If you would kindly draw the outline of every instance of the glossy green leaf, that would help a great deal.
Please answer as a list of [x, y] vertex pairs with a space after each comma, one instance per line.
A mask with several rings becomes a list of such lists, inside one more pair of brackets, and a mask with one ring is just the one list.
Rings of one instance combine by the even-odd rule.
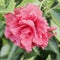
[[49, 54], [46, 60], [52, 60], [50, 55]]
[[60, 29], [57, 25], [52, 19], [51, 21], [51, 26], [55, 26], [57, 29], [52, 32], [56, 32], [57, 34], [55, 36], [60, 43]]
[[7, 44], [2, 47], [0, 57], [3, 57], [9, 54], [10, 48], [11, 47]]
[[29, 3], [37, 5], [40, 5], [40, 1], [38, 0], [24, 0], [16, 7], [23, 6], [24, 6]]

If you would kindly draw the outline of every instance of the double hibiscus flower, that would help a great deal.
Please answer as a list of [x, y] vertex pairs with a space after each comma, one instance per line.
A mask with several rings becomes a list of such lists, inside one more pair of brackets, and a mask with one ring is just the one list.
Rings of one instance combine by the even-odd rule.
[[20, 47], [24, 49], [28, 52], [32, 51], [32, 49], [35, 45], [36, 46], [43, 48], [43, 49], [47, 46], [48, 42], [48, 41], [54, 34], [53, 35], [51, 31], [55, 29], [55, 27], [49, 27], [49, 26], [46, 19], [44, 19], [46, 18], [42, 16], [42, 12], [39, 8], [38, 6], [31, 4], [27, 4], [25, 7], [15, 8], [13, 13], [8, 13], [4, 15], [6, 16], [4, 16], [6, 19], [6, 23], [5, 34], [6, 38], [8, 38], [13, 42], [15, 42], [13, 43]]

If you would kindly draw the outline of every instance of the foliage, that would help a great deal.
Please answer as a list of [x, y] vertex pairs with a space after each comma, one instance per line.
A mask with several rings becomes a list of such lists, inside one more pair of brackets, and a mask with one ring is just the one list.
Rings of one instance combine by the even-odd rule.
[[[0, 0], [0, 60], [60, 60], [60, 0], [8, 0], [10, 1], [6, 0]], [[5, 24], [5, 20], [3, 16], [5, 16], [3, 15], [9, 12], [13, 12], [14, 8], [17, 7], [27, 5], [25, 4], [30, 3], [35, 4], [39, 6], [43, 12], [43, 16], [45, 16], [50, 26], [56, 26], [57, 28], [54, 32], [58, 33], [53, 37], [51, 38], [47, 47], [43, 50], [41, 48], [35, 47], [34, 47], [32, 52], [28, 53], [24, 50], [14, 45], [13, 44], [10, 40], [6, 39], [4, 35]]]

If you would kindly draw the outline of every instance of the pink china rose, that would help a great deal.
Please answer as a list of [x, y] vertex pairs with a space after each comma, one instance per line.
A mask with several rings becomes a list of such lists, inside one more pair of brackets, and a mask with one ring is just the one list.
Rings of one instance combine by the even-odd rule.
[[46, 19], [44, 19], [46, 18], [42, 16], [42, 12], [39, 8], [38, 6], [31, 4], [27, 4], [26, 6], [21, 8], [21, 7], [19, 8], [15, 8], [14, 12], [12, 13], [5, 14], [4, 18], [5, 17], [6, 18], [6, 22], [5, 33], [6, 38], [9, 38], [15, 45], [19, 46], [19, 47], [24, 49], [28, 52], [32, 51], [32, 49], [35, 45], [36, 46], [40, 47], [44, 49], [47, 45], [49, 40], [54, 34], [53, 35], [51, 31], [55, 29], [54, 27], [49, 27], [49, 26]]

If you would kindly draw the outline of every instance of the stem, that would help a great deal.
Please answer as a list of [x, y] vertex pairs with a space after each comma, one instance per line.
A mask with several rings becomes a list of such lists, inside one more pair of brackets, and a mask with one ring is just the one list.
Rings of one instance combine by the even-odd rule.
[[17, 48], [14, 44], [12, 48], [12, 49], [7, 59], [7, 60], [11, 60], [13, 56], [13, 55], [15, 52]]
[[57, 5], [47, 11], [46, 14], [50, 12], [50, 11], [54, 9], [59, 5], [60, 5], [60, 4], [57, 4]]
[[43, 0], [40, 5], [40, 9], [41, 8], [43, 4], [46, 0]]

